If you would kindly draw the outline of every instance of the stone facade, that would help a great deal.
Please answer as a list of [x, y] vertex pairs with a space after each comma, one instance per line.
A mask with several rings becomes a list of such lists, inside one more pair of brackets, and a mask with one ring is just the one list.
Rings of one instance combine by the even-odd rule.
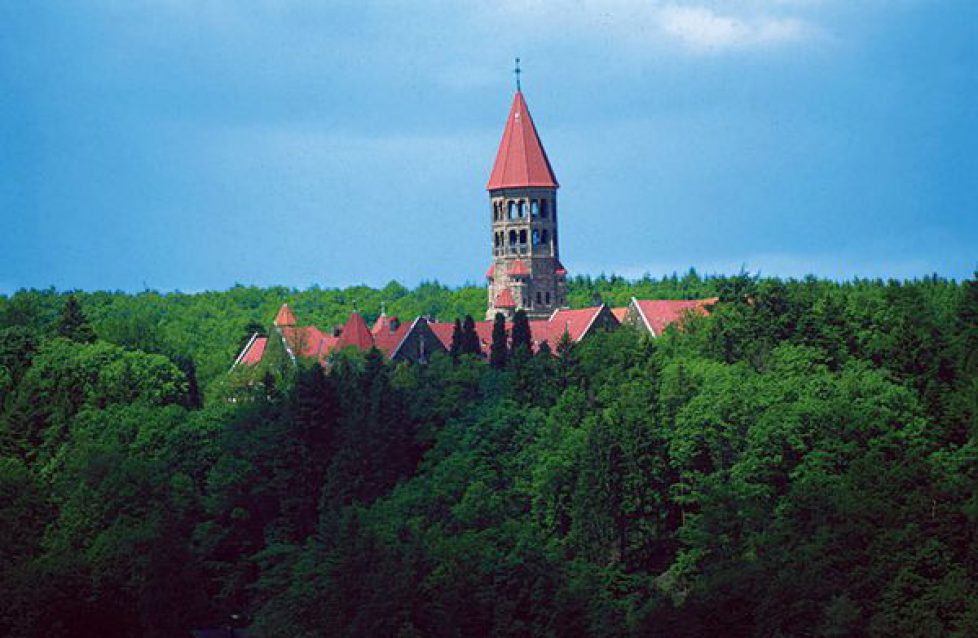
[[[559, 258], [556, 188], [510, 188], [490, 192], [491, 206], [491, 232], [492, 267], [489, 274], [487, 319], [492, 319], [498, 311], [510, 319], [517, 308], [524, 308], [531, 319], [546, 319], [557, 309], [566, 305], [565, 278]], [[510, 290], [515, 307], [497, 306], [496, 301], [505, 290]]]

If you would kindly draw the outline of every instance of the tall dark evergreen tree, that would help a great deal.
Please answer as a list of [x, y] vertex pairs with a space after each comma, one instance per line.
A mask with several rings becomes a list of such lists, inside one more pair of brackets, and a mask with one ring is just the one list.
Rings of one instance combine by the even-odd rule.
[[450, 351], [453, 361], [457, 361], [462, 349], [462, 337], [463, 339], [462, 326], [460, 321], [457, 317], [454, 322]]
[[75, 295], [69, 295], [65, 303], [57, 325], [57, 331], [60, 336], [82, 343], [91, 343], [96, 340], [96, 336], [83, 311]]
[[507, 337], [505, 323], [505, 317], [500, 313], [496, 313], [494, 320], [490, 357], [490, 364], [497, 369], [501, 369], [505, 367], [508, 359], [508, 352]]
[[528, 357], [532, 352], [532, 338], [531, 331], [527, 315], [524, 309], [521, 308], [515, 312], [512, 329], [511, 352], [514, 358]]
[[461, 344], [460, 353], [481, 356], [482, 350], [479, 337], [476, 331], [474, 319], [471, 315], [466, 315], [462, 325]]

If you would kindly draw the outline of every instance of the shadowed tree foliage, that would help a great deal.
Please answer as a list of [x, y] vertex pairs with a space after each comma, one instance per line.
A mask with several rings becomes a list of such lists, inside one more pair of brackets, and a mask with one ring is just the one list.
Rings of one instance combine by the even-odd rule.
[[450, 347], [450, 355], [453, 361], [457, 361], [462, 351], [463, 341], [463, 335], [461, 321], [457, 318], [456, 318], [453, 325], [453, 329]]
[[96, 336], [83, 311], [80, 304], [74, 295], [69, 295], [65, 302], [62, 312], [57, 325], [57, 331], [59, 335], [65, 338], [82, 343], [90, 343], [94, 341]]
[[496, 313], [493, 324], [491, 348], [490, 353], [490, 365], [494, 368], [498, 370], [505, 368], [509, 354], [508, 338], [505, 318], [502, 313]]
[[[691, 272], [661, 279], [577, 278], [568, 282], [571, 304], [585, 306], [595, 293], [617, 306], [636, 298], [721, 296], [710, 317], [695, 317], [655, 338], [625, 328], [573, 343], [566, 335], [530, 354], [520, 317], [514, 322], [510, 357], [501, 315], [494, 324], [493, 357], [485, 362], [471, 316], [485, 301], [484, 290], [422, 286], [298, 291], [238, 287], [223, 293], [77, 293], [100, 340], [66, 338], [59, 332], [68, 298], [53, 291], [24, 291], [0, 303], [0, 636], [179, 636], [195, 628], [225, 626], [234, 613], [254, 636], [856, 636], [973, 636], [978, 615], [978, 283], [941, 280], [828, 282], [739, 276], [704, 278]], [[356, 297], [366, 308], [385, 299], [404, 317], [415, 311], [464, 316], [453, 336], [455, 358], [435, 355], [427, 366], [390, 362], [380, 351], [344, 352], [319, 365], [292, 366], [283, 352], [275, 365], [227, 373], [248, 320], [268, 322], [283, 299], [316, 326], [336, 324]]]
[[482, 349], [479, 337], [475, 328], [475, 323], [472, 315], [465, 315], [462, 327], [460, 343], [460, 354], [465, 354], [477, 356], [482, 356]]
[[515, 312], [513, 321], [511, 339], [511, 352], [514, 358], [525, 358], [532, 354], [532, 339], [530, 327], [527, 315], [524, 309], [520, 308]]

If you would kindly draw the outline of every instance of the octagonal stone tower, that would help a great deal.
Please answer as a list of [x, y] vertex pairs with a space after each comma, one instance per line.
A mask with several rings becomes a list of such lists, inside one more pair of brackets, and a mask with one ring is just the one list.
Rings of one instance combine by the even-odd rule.
[[546, 319], [557, 309], [566, 305], [566, 271], [559, 261], [557, 210], [557, 190], [559, 186], [530, 115], [522, 92], [517, 89], [487, 187], [491, 199], [492, 229], [492, 264], [486, 274], [488, 282], [488, 302], [487, 319], [492, 319], [500, 311], [510, 320], [517, 309], [523, 308], [531, 319]]

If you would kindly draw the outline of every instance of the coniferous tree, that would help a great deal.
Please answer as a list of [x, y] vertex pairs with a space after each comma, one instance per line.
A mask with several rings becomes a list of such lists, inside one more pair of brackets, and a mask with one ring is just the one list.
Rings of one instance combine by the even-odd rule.
[[507, 337], [505, 323], [505, 318], [502, 313], [496, 313], [494, 320], [490, 358], [490, 364], [497, 369], [501, 369], [505, 367], [507, 361], [508, 355]]
[[475, 328], [475, 322], [471, 315], [466, 315], [462, 325], [462, 333], [460, 353], [481, 356], [482, 350], [479, 338]]
[[462, 326], [460, 321], [457, 317], [454, 322], [450, 350], [450, 354], [454, 362], [457, 361], [462, 349], [462, 340], [463, 336], [462, 331]]
[[553, 352], [548, 342], [544, 340], [540, 345], [537, 352], [537, 356], [544, 358], [553, 356]]
[[565, 388], [571, 385], [578, 372], [577, 367], [577, 359], [573, 350], [573, 343], [567, 331], [565, 330], [557, 343], [556, 350], [559, 364], [558, 367], [561, 386]]
[[521, 308], [515, 312], [512, 330], [511, 354], [515, 357], [529, 356], [532, 352], [531, 339], [532, 337], [528, 319], [525, 310]]
[[58, 335], [80, 343], [91, 343], [95, 341], [96, 336], [83, 311], [75, 295], [69, 295], [64, 305], [57, 327]]

